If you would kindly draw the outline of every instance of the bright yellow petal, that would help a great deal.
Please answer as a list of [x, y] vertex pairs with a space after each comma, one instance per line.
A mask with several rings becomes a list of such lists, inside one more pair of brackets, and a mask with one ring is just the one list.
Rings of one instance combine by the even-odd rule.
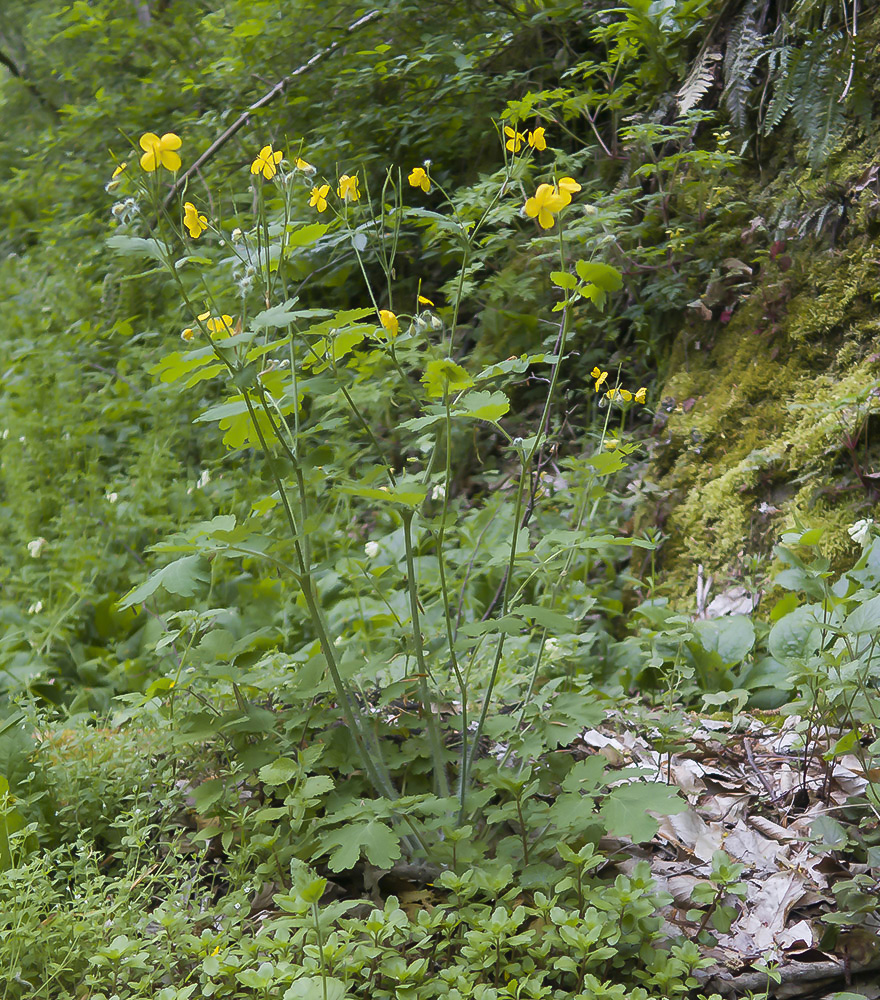
[[163, 150], [175, 150], [180, 148], [182, 144], [180, 137], [174, 133], [166, 133], [160, 138], [159, 142]]
[[146, 151], [151, 151], [160, 143], [160, 139], [156, 134], [149, 132], [142, 134], [139, 140], [139, 144], [142, 149]]
[[546, 229], [552, 228], [555, 220], [552, 212], [543, 206], [538, 214], [538, 222], [540, 227]]

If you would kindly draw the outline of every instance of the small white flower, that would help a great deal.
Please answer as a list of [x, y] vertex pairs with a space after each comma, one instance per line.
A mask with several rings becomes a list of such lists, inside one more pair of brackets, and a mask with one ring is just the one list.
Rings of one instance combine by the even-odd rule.
[[196, 486], [198, 489], [202, 489], [209, 483], [211, 478], [209, 470], [205, 469], [206, 470], [202, 470], [198, 480], [197, 481]]
[[9, 436], [9, 429], [5, 428], [0, 435], [0, 439], [5, 440], [7, 440]]
[[31, 604], [28, 608], [27, 613], [31, 615], [40, 613], [43, 609], [43, 605], [42, 601], [38, 601]]
[[431, 319], [431, 325], [434, 330], [437, 331], [441, 330], [443, 325], [442, 320], [437, 316], [432, 314]]
[[378, 543], [374, 541], [369, 541], [364, 545], [364, 550], [367, 557], [371, 559], [376, 557], [379, 553], [380, 547]]
[[242, 239], [243, 235], [241, 228], [235, 228], [231, 234], [231, 239], [233, 242], [237, 242]]
[[26, 442], [26, 437], [23, 435], [19, 437], [19, 443], [25, 444]]
[[854, 523], [851, 527], [847, 529], [848, 533], [855, 543], [863, 546], [867, 543], [871, 536], [874, 523], [873, 519], [872, 518], [862, 519]]
[[105, 498], [109, 503], [114, 504], [118, 501], [118, 493], [113, 491], [105, 493]]
[[48, 545], [48, 541], [43, 537], [41, 536], [30, 541], [27, 545], [28, 552], [32, 558], [39, 558]]
[[434, 500], [441, 500], [445, 499], [446, 493], [445, 484], [438, 484], [433, 487], [431, 494], [431, 498]]
[[551, 637], [546, 640], [544, 648], [547, 657], [551, 660], [556, 660], [563, 654], [557, 639]]

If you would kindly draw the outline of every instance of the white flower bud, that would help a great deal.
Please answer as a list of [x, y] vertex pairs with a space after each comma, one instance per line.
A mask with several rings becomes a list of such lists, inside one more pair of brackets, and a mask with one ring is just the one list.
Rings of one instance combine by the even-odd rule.
[[379, 553], [380, 547], [378, 543], [374, 541], [369, 541], [364, 545], [364, 550], [367, 557], [371, 559], [376, 557]]
[[27, 544], [27, 548], [29, 553], [32, 558], [39, 558], [48, 545], [48, 541], [43, 537], [41, 536], [34, 539]]

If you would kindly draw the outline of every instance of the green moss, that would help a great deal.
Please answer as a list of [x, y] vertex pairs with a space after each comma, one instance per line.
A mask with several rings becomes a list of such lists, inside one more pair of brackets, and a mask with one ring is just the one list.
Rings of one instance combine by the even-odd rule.
[[[878, 273], [877, 253], [868, 231], [874, 216], [865, 207], [851, 213], [835, 247], [827, 230], [797, 238], [790, 227], [783, 229], [792, 266], [782, 270], [757, 243], [741, 256], [755, 267], [756, 280], [727, 325], [688, 318], [669, 354], [669, 376], [659, 395], [676, 406], [666, 421], [661, 407], [652, 459], [653, 480], [666, 492], [664, 570], [673, 594], [691, 595], [697, 563], [716, 576], [736, 575], [735, 568], [750, 553], [766, 552], [795, 521], [826, 528], [824, 549], [834, 561], [847, 562], [854, 550], [845, 528], [876, 507], [877, 497], [858, 476], [846, 441], [857, 437], [856, 460], [864, 472], [880, 471], [880, 453], [861, 432], [879, 409], [880, 366], [876, 360], [880, 319], [873, 295]], [[872, 138], [856, 149], [844, 151], [828, 176], [790, 167], [751, 195], [762, 219], [815, 214], [816, 205], [875, 161], [877, 141]], [[766, 241], [781, 237], [768, 223]], [[800, 207], [792, 202], [793, 189], [802, 192]]]

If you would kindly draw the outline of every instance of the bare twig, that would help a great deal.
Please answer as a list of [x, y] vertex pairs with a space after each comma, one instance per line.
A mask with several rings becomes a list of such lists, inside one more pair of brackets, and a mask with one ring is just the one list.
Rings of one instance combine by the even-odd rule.
[[319, 62], [337, 50], [344, 42], [346, 37], [358, 29], [382, 16], [382, 11], [374, 10], [359, 18], [347, 27], [343, 36], [315, 54], [308, 60], [279, 81], [258, 100], [250, 105], [198, 158], [186, 171], [177, 178], [163, 201], [163, 208], [167, 208], [192, 175], [198, 172], [249, 120], [251, 114], [261, 109], [280, 97], [295, 78], [309, 71]]

